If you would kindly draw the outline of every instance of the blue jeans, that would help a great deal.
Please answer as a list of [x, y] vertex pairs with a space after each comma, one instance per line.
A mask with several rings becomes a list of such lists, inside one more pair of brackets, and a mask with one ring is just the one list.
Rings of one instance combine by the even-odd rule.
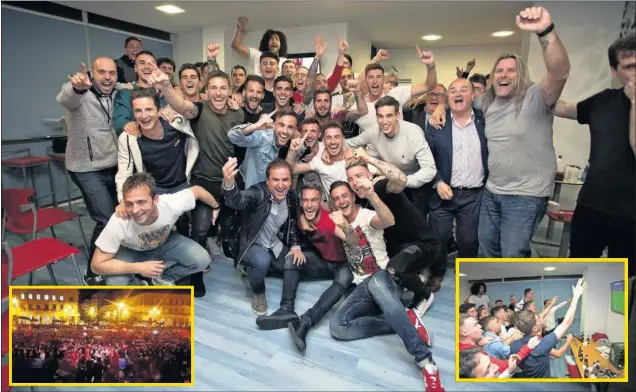
[[[175, 281], [192, 274], [204, 270], [210, 263], [208, 251], [194, 241], [175, 232], [172, 232], [164, 244], [156, 248], [144, 251], [138, 251], [123, 247], [120, 247], [115, 256], [116, 259], [128, 262], [141, 262], [153, 260], [161, 260], [165, 266], [163, 273], [163, 278]], [[104, 276], [107, 285], [112, 286], [140, 285], [140, 280], [134, 275], [129, 275], [118, 275]]]
[[403, 290], [393, 280], [386, 271], [382, 270], [375, 273], [359, 284], [341, 306], [337, 309], [330, 322], [330, 331], [333, 337], [340, 340], [356, 340], [396, 332], [402, 340], [407, 350], [418, 363], [433, 356], [428, 348], [421, 340], [415, 328], [409, 319], [400, 298]]
[[95, 276], [91, 268], [91, 263], [95, 250], [95, 242], [115, 211], [117, 203], [117, 195], [115, 181], [115, 176], [117, 172], [117, 167], [84, 173], [69, 171], [69, 175], [74, 184], [78, 187], [83, 197], [88, 212], [90, 216], [95, 222], [93, 233], [90, 242], [90, 248], [88, 257], [87, 274], [90, 277]]
[[491, 258], [516, 258], [531, 257], [530, 241], [546, 211], [548, 197], [541, 197], [494, 194], [486, 189], [483, 193], [481, 204], [478, 231], [480, 257]]
[[[265, 279], [271, 267], [276, 271], [284, 273], [285, 268], [291, 269], [296, 267], [293, 264], [293, 256], [287, 257], [289, 250], [285, 245], [277, 258], [271, 251], [257, 244], [253, 244], [247, 251], [244, 256], [242, 262], [247, 268], [247, 274], [253, 293], [258, 294], [265, 292]], [[286, 291], [284, 287], [283, 297], [285, 297]], [[282, 298], [281, 303], [286, 299]], [[294, 296], [295, 298], [295, 289]]]

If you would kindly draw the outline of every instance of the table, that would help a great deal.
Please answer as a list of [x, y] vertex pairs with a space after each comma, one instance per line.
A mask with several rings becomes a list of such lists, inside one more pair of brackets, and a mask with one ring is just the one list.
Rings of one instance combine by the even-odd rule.
[[[595, 361], [599, 361], [601, 369], [608, 369], [622, 377], [622, 371], [620, 371], [613, 366], [609, 360], [602, 357], [600, 352], [596, 348], [597, 344], [591, 340], [590, 341], [587, 347], [583, 346], [582, 349], [584, 358], [587, 354], [590, 365], [592, 365]], [[579, 349], [582, 345], [582, 342], [576, 337], [572, 342], [570, 346], [578, 369], [582, 377], [584, 377], [584, 372], [583, 368], [584, 364], [583, 361], [579, 360], [578, 353]], [[603, 379], [599, 379], [600, 383]]]
[[[552, 196], [550, 200], [558, 203], [560, 199], [560, 196], [562, 185], [577, 186], [582, 186], [584, 182], [566, 182], [561, 180], [557, 181], [555, 180], [554, 184], [554, 188]], [[546, 234], [546, 238], [551, 240], [554, 232], [554, 221], [550, 220], [548, 223]]]

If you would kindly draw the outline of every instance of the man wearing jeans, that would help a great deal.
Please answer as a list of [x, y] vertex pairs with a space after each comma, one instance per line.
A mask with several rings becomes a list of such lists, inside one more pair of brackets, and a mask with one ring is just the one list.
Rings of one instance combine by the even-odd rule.
[[[297, 241], [297, 197], [291, 188], [292, 180], [292, 168], [288, 163], [278, 158], [269, 163], [265, 170], [266, 182], [258, 183], [240, 192], [234, 178], [238, 172], [237, 158], [230, 158], [222, 168], [223, 176], [222, 192], [227, 206], [241, 212], [241, 226], [236, 236], [230, 239], [229, 248], [236, 266], [243, 264], [247, 267], [247, 275], [253, 292], [252, 301], [252, 310], [258, 317], [267, 313], [267, 303], [265, 289], [265, 278], [271, 267], [280, 272], [296, 268], [307, 260]], [[284, 280], [282, 296], [280, 306], [285, 309], [293, 308], [296, 288], [291, 284], [292, 280]]]
[[112, 286], [139, 285], [147, 281], [141, 281], [134, 275], [140, 275], [151, 280], [153, 284], [161, 286], [174, 285], [176, 281], [192, 274], [204, 270], [210, 263], [209, 255], [205, 249], [194, 241], [171, 230], [181, 214], [194, 209], [197, 199], [217, 209], [219, 204], [212, 195], [201, 187], [197, 186], [172, 194], [157, 195], [155, 181], [149, 173], [138, 173], [129, 177], [124, 184], [122, 189], [127, 212], [133, 219], [125, 220], [113, 215], [97, 240], [95, 255], [92, 261], [92, 267], [95, 272], [104, 275], [107, 284]]
[[382, 230], [393, 225], [395, 221], [392, 213], [375, 192], [370, 180], [361, 178], [356, 180], [356, 192], [359, 197], [369, 200], [375, 211], [363, 208], [356, 204], [354, 192], [348, 183], [340, 181], [334, 182], [331, 187], [330, 194], [334, 205], [343, 215], [359, 238], [359, 246], [345, 245], [348, 260], [354, 275], [354, 282], [357, 286], [332, 317], [330, 324], [330, 331], [333, 337], [340, 340], [356, 340], [384, 334], [398, 333], [409, 353], [413, 356], [425, 381], [425, 391], [444, 391], [437, 367], [432, 359], [432, 355], [428, 347], [431, 343], [429, 335], [419, 317], [412, 309], [405, 311], [400, 299], [403, 289], [397, 285], [393, 277], [394, 272], [392, 268], [387, 268], [389, 260]]
[[[483, 195], [480, 210], [478, 233], [480, 256], [488, 258], [531, 257], [530, 240], [544, 215], [552, 189], [556, 172], [556, 156], [553, 143], [553, 130], [554, 108], [569, 75], [570, 65], [567, 53], [557, 34], [548, 11], [540, 6], [522, 10], [516, 18], [520, 30], [536, 33], [540, 42], [547, 71], [540, 83], [536, 84], [530, 81], [528, 69], [522, 57], [514, 54], [502, 54], [495, 63], [492, 82], [485, 94], [474, 101], [473, 108], [484, 112], [486, 126], [485, 130], [489, 154], [488, 163], [489, 175]], [[440, 105], [431, 119], [431, 124], [446, 122], [437, 115], [445, 111]]]
[[65, 159], [65, 164], [71, 179], [81, 192], [89, 215], [95, 222], [88, 258], [88, 266], [84, 279], [88, 285], [103, 285], [103, 279], [91, 271], [91, 261], [95, 252], [95, 243], [115, 209], [117, 198], [115, 184], [115, 177], [117, 170], [117, 146], [116, 137], [113, 127], [113, 99], [116, 93], [117, 67], [111, 58], [97, 56], [92, 65], [92, 79], [83, 63], [80, 71], [69, 76], [69, 82], [64, 85], [56, 100], [67, 110], [65, 115], [68, 134], [68, 141]]

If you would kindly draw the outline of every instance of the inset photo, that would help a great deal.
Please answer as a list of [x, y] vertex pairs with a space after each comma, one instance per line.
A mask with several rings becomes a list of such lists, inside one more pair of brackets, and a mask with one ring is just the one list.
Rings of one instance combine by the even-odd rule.
[[15, 386], [90, 386], [98, 384], [102, 386], [141, 385], [181, 386], [192, 385], [193, 342], [193, 288], [120, 287], [116, 288], [54, 287], [12, 286], [10, 290], [10, 385]]
[[496, 381], [627, 382], [627, 346], [627, 259], [595, 259], [590, 261], [574, 259], [544, 259], [482, 259], [457, 260], [457, 368], [456, 381]]

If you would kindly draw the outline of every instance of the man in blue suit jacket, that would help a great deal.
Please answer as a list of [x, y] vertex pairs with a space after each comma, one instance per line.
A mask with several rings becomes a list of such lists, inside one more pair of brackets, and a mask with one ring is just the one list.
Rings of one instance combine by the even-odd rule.
[[476, 257], [479, 249], [478, 234], [479, 213], [483, 189], [488, 173], [487, 165], [488, 153], [483, 114], [472, 108], [474, 93], [473, 85], [467, 80], [459, 78], [450, 85], [447, 93], [450, 110], [447, 114], [447, 121], [440, 131], [427, 124], [425, 135], [435, 160], [437, 175], [431, 183], [435, 191], [429, 201], [429, 218], [431, 224], [443, 243], [447, 243], [453, 233], [453, 222], [456, 221], [456, 239], [459, 258]]

